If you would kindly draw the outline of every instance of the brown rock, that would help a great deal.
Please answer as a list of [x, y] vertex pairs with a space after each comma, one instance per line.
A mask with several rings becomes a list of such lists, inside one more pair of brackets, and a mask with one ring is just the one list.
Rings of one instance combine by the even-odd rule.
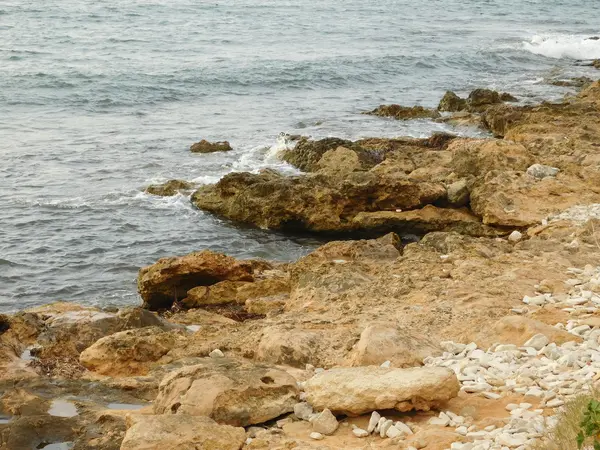
[[500, 94], [500, 100], [504, 102], [518, 102], [518, 99], [514, 96], [507, 92], [504, 92]]
[[502, 101], [499, 93], [493, 90], [487, 89], [474, 89], [469, 95], [467, 99], [468, 108], [472, 111], [480, 111], [491, 105], [501, 103]]
[[350, 362], [354, 366], [380, 365], [386, 361], [390, 361], [393, 368], [401, 368], [419, 366], [423, 364], [424, 357], [441, 354], [441, 349], [438, 344], [426, 336], [415, 332], [407, 328], [399, 328], [395, 325], [386, 323], [368, 325], [361, 334], [360, 339], [350, 355]]
[[84, 367], [99, 374], [114, 376], [146, 374], [151, 367], [179, 343], [184, 341], [184, 337], [173, 332], [166, 332], [157, 327], [148, 327], [139, 329], [124, 331], [102, 338], [81, 353], [79, 360]]
[[264, 422], [292, 411], [298, 394], [296, 380], [284, 371], [273, 367], [225, 358], [205, 358], [202, 363], [177, 370], [168, 374], [161, 383], [154, 407], [156, 414], [172, 414], [210, 417], [220, 423], [238, 426], [246, 426]]
[[203, 153], [224, 152], [232, 150], [231, 144], [227, 141], [216, 142], [212, 143], [206, 140], [202, 140], [194, 144], [190, 147], [190, 151], [196, 153]]
[[427, 410], [438, 407], [458, 394], [460, 385], [453, 371], [445, 368], [429, 367], [402, 369], [394, 369], [372, 366], [332, 369], [315, 375], [304, 384], [308, 403], [318, 410], [327, 408], [337, 414], [357, 415], [377, 410], [394, 409], [403, 412], [414, 409]]
[[340, 146], [336, 149], [327, 151], [321, 158], [317, 164], [318, 171], [335, 176], [342, 176], [362, 168], [357, 153], [349, 149]]
[[220, 425], [213, 420], [207, 417], [175, 416], [167, 415], [130, 415], [127, 420], [129, 427], [121, 446], [120, 450], [164, 450], [168, 449], [191, 450], [241, 450], [246, 437], [244, 428]]
[[453, 154], [451, 165], [456, 174], [460, 176], [483, 176], [493, 170], [513, 170], [524, 171], [533, 163], [531, 155], [523, 145], [500, 140], [480, 139], [457, 139], [450, 144], [449, 149]]
[[452, 91], [447, 91], [441, 100], [438, 106], [438, 110], [442, 111], [453, 112], [461, 111], [467, 108], [467, 100], [461, 98]]
[[570, 341], [574, 341], [581, 342], [580, 338], [568, 332], [546, 324], [540, 321], [521, 316], [508, 316], [501, 319], [495, 323], [492, 329], [488, 329], [481, 333], [481, 337], [480, 341], [483, 346], [490, 345], [494, 343], [507, 344], [512, 344], [521, 346], [536, 334], [544, 334], [550, 341], [560, 345]]
[[238, 287], [236, 299], [239, 303], [245, 303], [250, 299], [269, 298], [285, 294], [289, 294], [290, 290], [289, 278], [286, 273], [284, 276], [278, 276], [257, 280], [253, 283], [246, 283]]
[[225, 280], [234, 281], [253, 281], [253, 267], [249, 262], [238, 261], [231, 257], [205, 250], [180, 257], [162, 258], [154, 264], [141, 269], [138, 278], [138, 290], [144, 302], [144, 308], [156, 310], [170, 307], [174, 301], [180, 300], [186, 297], [188, 291], [197, 286], [209, 286]]
[[166, 182], [161, 184], [150, 185], [146, 188], [145, 192], [153, 195], [162, 196], [173, 196], [179, 193], [188, 193], [192, 191], [194, 187], [194, 184], [183, 180], [170, 180]]
[[208, 305], [214, 305], [232, 303], [236, 301], [237, 293], [239, 288], [249, 283], [246, 282], [232, 281], [225, 280], [210, 286], [198, 286], [188, 291], [187, 297], [182, 300], [182, 302], [186, 308], [195, 308]]
[[399, 120], [426, 119], [435, 119], [440, 117], [439, 111], [419, 106], [407, 107], [396, 104], [390, 105], [382, 105], [367, 114], [385, 117], [390, 117]]
[[303, 367], [308, 363], [314, 363], [319, 352], [320, 343], [324, 340], [319, 333], [297, 329], [292, 329], [281, 327], [269, 327], [264, 330], [257, 350], [256, 359], [262, 361], [278, 364], [283, 364], [298, 367]]
[[269, 297], [253, 298], [246, 300], [244, 307], [247, 312], [251, 314], [266, 315], [272, 311], [277, 311], [281, 310], [285, 307], [288, 297], [284, 295], [278, 295]]
[[493, 105], [485, 110], [482, 115], [482, 123], [484, 127], [492, 132], [496, 138], [500, 138], [504, 137], [510, 129], [519, 124], [524, 117], [523, 109], [513, 106], [500, 104], [498, 105]]

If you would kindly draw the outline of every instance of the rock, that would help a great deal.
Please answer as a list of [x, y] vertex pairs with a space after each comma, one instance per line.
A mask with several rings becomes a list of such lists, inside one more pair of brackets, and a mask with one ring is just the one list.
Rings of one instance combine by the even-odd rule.
[[523, 344], [526, 347], [531, 347], [539, 351], [544, 347], [549, 344], [549, 339], [543, 334], [540, 333], [533, 336]]
[[179, 180], [170, 180], [164, 183], [160, 184], [155, 184], [148, 186], [145, 190], [146, 193], [159, 196], [172, 196], [176, 195], [180, 193], [190, 193], [193, 189], [195, 185], [192, 183], [183, 180]]
[[596, 59], [592, 61], [592, 66], [597, 69], [600, 69], [600, 59]]
[[484, 176], [491, 171], [498, 170], [508, 170], [523, 171], [527, 169], [531, 163], [532, 157], [526, 148], [522, 145], [501, 140], [479, 139], [457, 139], [450, 144], [448, 149], [453, 155], [451, 165], [456, 174], [460, 176]]
[[324, 435], [332, 435], [337, 429], [339, 425], [336, 418], [329, 409], [324, 409], [320, 414], [311, 420], [313, 430]]
[[381, 416], [377, 411], [373, 411], [370, 417], [367, 430], [370, 433], [374, 431], [378, 423], [381, 418]]
[[519, 242], [522, 238], [522, 233], [516, 230], [515, 230], [508, 236], [508, 240], [512, 242]]
[[144, 302], [144, 307], [151, 310], [156, 310], [170, 307], [174, 301], [185, 298], [188, 291], [197, 286], [209, 286], [225, 280], [234, 281], [253, 281], [253, 269], [250, 263], [242, 261], [238, 261], [231, 257], [205, 250], [201, 252], [192, 253], [181, 257], [162, 258], [152, 265], [142, 268], [138, 276], [138, 290]]
[[489, 130], [498, 138], [503, 138], [508, 132], [512, 128], [519, 124], [525, 118], [524, 111], [520, 108], [509, 105], [500, 104], [488, 107], [482, 114], [482, 125]]
[[[382, 161], [382, 155], [380, 151], [366, 149], [358, 143], [354, 143], [351, 141], [335, 138], [327, 138], [315, 141], [302, 137], [293, 149], [284, 151], [282, 159], [297, 168], [305, 172], [315, 172], [321, 169], [327, 170], [335, 160], [339, 160], [349, 158], [345, 162], [346, 167], [351, 167], [347, 164], [352, 161], [357, 161], [358, 165], [355, 169], [365, 170], [370, 168]], [[347, 152], [352, 151], [356, 156], [356, 160]], [[345, 149], [338, 152], [339, 148]]]
[[256, 360], [279, 364], [284, 364], [296, 367], [303, 367], [308, 363], [315, 361], [315, 356], [318, 352], [321, 339], [320, 335], [314, 332], [306, 331], [299, 329], [287, 329], [283, 327], [266, 327], [264, 331], [259, 343], [256, 355]]
[[433, 109], [425, 108], [421, 106], [406, 107], [396, 104], [390, 105], [382, 105], [372, 111], [368, 112], [367, 114], [383, 117], [390, 117], [399, 120], [426, 119], [432, 119], [439, 118], [440, 116], [439, 112]]
[[580, 338], [560, 329], [546, 324], [540, 321], [521, 316], [508, 316], [502, 318], [496, 322], [492, 328], [481, 333], [481, 340], [482, 346], [493, 343], [514, 344], [518, 346], [524, 346], [534, 335], [543, 334], [548, 338], [550, 342], [554, 342], [560, 345], [566, 342], [573, 341], [579, 342]]
[[457, 207], [461, 207], [467, 205], [469, 201], [470, 194], [467, 180], [463, 178], [451, 184], [447, 188], [447, 195], [448, 201], [452, 206]]
[[182, 300], [182, 304], [187, 308], [195, 308], [210, 305], [220, 305], [237, 302], [237, 294], [239, 287], [244, 286], [246, 282], [233, 281], [225, 280], [209, 286], [198, 286], [191, 289], [187, 292], [187, 296]]
[[491, 105], [501, 103], [502, 101], [498, 92], [488, 89], [474, 89], [469, 95], [467, 99], [468, 108], [472, 111], [480, 111]]
[[209, 357], [214, 358], [222, 358], [225, 356], [221, 350], [219, 349], [215, 349], [209, 353]]
[[392, 425], [386, 431], [385, 436], [391, 439], [395, 438], [404, 434], [400, 430], [399, 429]]
[[393, 428], [393, 421], [388, 419], [381, 423], [381, 424], [379, 428], [379, 433], [382, 438], [386, 437], [387, 432], [392, 426]]
[[437, 109], [440, 111], [454, 112], [461, 111], [465, 110], [467, 106], [467, 100], [461, 98], [452, 91], [446, 91], [446, 92], [442, 99], [441, 99]]
[[369, 436], [370, 433], [367, 431], [363, 429], [359, 428], [354, 428], [352, 431], [353, 434], [357, 437], [361, 438]]
[[313, 409], [311, 405], [305, 402], [301, 402], [294, 405], [294, 413], [295, 415], [298, 419], [307, 421], [311, 418], [314, 413]]
[[239, 303], [247, 303], [247, 301], [252, 299], [271, 298], [282, 295], [289, 294], [290, 290], [289, 278], [286, 273], [284, 276], [275, 276], [268, 278], [256, 280], [256, 282], [240, 284], [237, 289], [236, 300]]
[[153, 364], [158, 361], [178, 344], [184, 341], [183, 337], [173, 332], [167, 332], [157, 327], [147, 327], [138, 329], [119, 332], [100, 339], [81, 353], [79, 360], [82, 366], [99, 374], [115, 376], [145, 374]]
[[262, 423], [292, 411], [297, 401], [298, 391], [295, 379], [284, 371], [270, 366], [225, 358], [204, 358], [200, 364], [181, 368], [167, 374], [160, 384], [154, 408], [156, 414], [172, 414], [210, 417], [218, 422], [236, 426], [245, 426]]
[[266, 315], [273, 311], [282, 311], [285, 307], [288, 297], [284, 295], [279, 295], [277, 296], [268, 297], [260, 298], [255, 298], [246, 300], [244, 307], [247, 312], [251, 314], [262, 315]]
[[500, 100], [504, 102], [518, 102], [518, 99], [514, 96], [509, 93], [505, 92], [504, 92], [500, 94]]
[[217, 142], [212, 143], [206, 140], [202, 140], [199, 142], [195, 143], [190, 147], [190, 151], [196, 153], [203, 153], [224, 152], [232, 150], [231, 144], [227, 141], [223, 141]]
[[309, 436], [311, 439], [316, 440], [320, 440], [324, 439], [324, 437], [321, 433], [315, 432], [311, 432]]
[[342, 176], [361, 169], [362, 167], [357, 153], [347, 148], [340, 146], [334, 150], [330, 150], [325, 153], [317, 163], [317, 167], [318, 171], [335, 176]]
[[129, 427], [120, 448], [122, 450], [139, 450], [192, 449], [237, 450], [241, 449], [246, 439], [244, 428], [220, 425], [208, 417], [201, 417], [162, 415], [130, 415], [127, 420]]
[[558, 173], [560, 169], [553, 167], [541, 164], [533, 164], [528, 168], [526, 172], [530, 175], [537, 179], [541, 180], [547, 177], [555, 177]]
[[327, 408], [336, 413], [356, 415], [380, 409], [395, 409], [399, 411], [426, 410], [437, 407], [458, 394], [459, 384], [454, 372], [444, 368], [387, 369], [373, 366], [333, 369], [317, 374], [305, 383], [306, 400], [315, 408]]
[[431, 355], [441, 354], [441, 349], [432, 339], [408, 329], [401, 329], [392, 324], [381, 323], [368, 325], [362, 332], [359, 340], [351, 354], [351, 365], [356, 366], [380, 365], [388, 359], [394, 367], [412, 367], [421, 365], [424, 358]]
[[415, 182], [379, 176], [369, 172], [354, 172], [347, 175], [343, 180], [322, 174], [275, 178], [267, 175], [244, 173], [233, 173], [225, 176], [215, 185], [203, 186], [193, 194], [192, 201], [199, 208], [239, 222], [252, 224], [261, 228], [294, 231], [335, 232], [344, 231], [356, 231], [357, 224], [352, 222], [352, 218], [361, 212], [382, 210], [413, 209], [445, 198], [446, 190], [441, 183]]

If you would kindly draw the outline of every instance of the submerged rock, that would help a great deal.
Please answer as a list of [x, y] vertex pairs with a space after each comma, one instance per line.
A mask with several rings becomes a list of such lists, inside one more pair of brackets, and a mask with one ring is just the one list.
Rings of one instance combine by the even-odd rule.
[[390, 105], [382, 105], [366, 114], [384, 117], [390, 117], [399, 120], [426, 119], [435, 119], [440, 117], [440, 113], [434, 109], [425, 108], [421, 106], [417, 106], [407, 107], [396, 104]]
[[199, 142], [195, 143], [190, 147], [190, 151], [196, 153], [203, 153], [224, 152], [232, 150], [231, 144], [227, 141], [216, 142], [212, 143], [206, 140], [202, 140]]
[[459, 383], [453, 371], [443, 368], [424, 368], [394, 369], [371, 366], [361, 367], [332, 369], [315, 375], [305, 383], [306, 400], [317, 409], [327, 408], [336, 413], [355, 415], [383, 409], [395, 409], [402, 412], [413, 410], [427, 410], [438, 407], [458, 394]]
[[194, 184], [183, 180], [170, 180], [166, 182], [161, 184], [150, 185], [146, 188], [145, 192], [153, 195], [162, 196], [173, 196], [179, 193], [191, 192], [194, 187]]
[[294, 406], [297, 402], [298, 390], [295, 379], [284, 371], [271, 366], [224, 358], [205, 358], [200, 364], [186, 367], [169, 373], [160, 384], [154, 408], [156, 414], [171, 414], [209, 417], [221, 423], [237, 426], [245, 426], [262, 423], [294, 410]]
[[128, 428], [121, 446], [119, 450], [141, 450], [192, 449], [237, 450], [241, 449], [246, 438], [245, 430], [240, 427], [234, 427], [226, 425], [221, 425], [207, 417], [199, 417], [163, 415], [133, 415], [128, 417]]
[[234, 281], [253, 281], [253, 268], [250, 262], [238, 261], [231, 257], [206, 250], [201, 252], [192, 253], [181, 257], [162, 258], [152, 265], [142, 268], [138, 276], [138, 290], [144, 302], [144, 307], [151, 310], [169, 308], [176, 301], [181, 300], [187, 296], [188, 291], [197, 286], [209, 286], [225, 280]]

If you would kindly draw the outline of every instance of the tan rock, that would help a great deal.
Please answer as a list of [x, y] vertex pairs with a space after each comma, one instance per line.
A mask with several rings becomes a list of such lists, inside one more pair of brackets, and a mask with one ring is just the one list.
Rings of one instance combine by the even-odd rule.
[[493, 170], [509, 170], [524, 171], [533, 163], [531, 155], [523, 145], [500, 140], [480, 139], [456, 139], [449, 146], [449, 151], [453, 151], [453, 157], [451, 165], [456, 174], [460, 176], [483, 176]]
[[353, 366], [380, 365], [386, 361], [390, 361], [393, 368], [413, 367], [422, 365], [425, 357], [441, 354], [441, 349], [438, 344], [426, 336], [406, 328], [402, 329], [392, 324], [386, 323], [368, 325], [361, 334], [360, 339], [350, 355], [350, 361]]
[[232, 150], [231, 144], [227, 141], [223, 141], [217, 142], [212, 143], [206, 140], [202, 140], [190, 146], [190, 151], [196, 153], [203, 153], [224, 152]]
[[172, 414], [210, 417], [220, 423], [238, 426], [244, 426], [261, 423], [292, 411], [297, 401], [298, 391], [295, 379], [284, 371], [270, 366], [225, 358], [206, 358], [199, 364], [182, 368], [168, 374], [160, 384], [154, 410], [156, 414]]
[[281, 310], [285, 307], [288, 297], [284, 295], [275, 296], [258, 298], [253, 298], [246, 300], [244, 307], [247, 312], [251, 314], [265, 315], [272, 311]]
[[270, 298], [281, 295], [289, 294], [290, 288], [289, 278], [286, 273], [281, 276], [275, 276], [258, 280], [252, 283], [246, 283], [238, 287], [237, 291], [236, 300], [240, 303], [247, 303], [247, 301], [251, 299]]
[[538, 334], [543, 334], [552, 342], [561, 345], [566, 342], [573, 341], [581, 342], [581, 338], [540, 321], [521, 316], [508, 316], [499, 320], [494, 324], [493, 328], [481, 333], [480, 342], [485, 346], [493, 343], [508, 344], [512, 344], [520, 346], [524, 345], [530, 338]]
[[332, 435], [338, 428], [339, 424], [336, 418], [329, 409], [325, 409], [315, 417], [311, 419], [312, 429], [316, 432], [325, 435]]
[[319, 351], [319, 346], [323, 339], [320, 334], [315, 332], [302, 330], [297, 328], [291, 329], [283, 327], [267, 327], [263, 332], [256, 355], [256, 360], [279, 364], [284, 364], [299, 367], [303, 367], [308, 363], [314, 363]]
[[361, 164], [357, 153], [347, 148], [340, 146], [334, 150], [330, 150], [325, 153], [318, 162], [317, 165], [318, 171], [336, 176], [344, 175], [351, 172], [361, 169]]
[[181, 300], [185, 307], [190, 308], [195, 308], [208, 305], [217, 305], [231, 303], [235, 302], [237, 296], [238, 288], [248, 283], [242, 282], [225, 280], [209, 286], [199, 286], [192, 289], [187, 292], [187, 297]]
[[434, 109], [430, 109], [419, 106], [406, 107], [396, 104], [389, 105], [382, 105], [366, 114], [384, 117], [390, 117], [399, 120], [424, 119], [422, 118], [434, 119], [440, 117], [440, 115], [438, 111]]
[[394, 409], [404, 412], [414, 409], [425, 410], [438, 407], [458, 394], [459, 383], [454, 372], [446, 368], [430, 367], [403, 369], [385, 368], [373, 366], [332, 369], [315, 375], [305, 383], [306, 400], [316, 409], [328, 408], [335, 413], [354, 415], [362, 414], [372, 411], [386, 409]]
[[209, 286], [225, 280], [234, 281], [253, 281], [253, 269], [250, 263], [243, 261], [238, 261], [231, 257], [205, 250], [180, 257], [162, 258], [152, 265], [142, 268], [138, 277], [138, 289], [143, 300], [145, 308], [153, 310], [170, 307], [174, 301], [185, 298], [188, 291], [197, 286]]
[[438, 106], [438, 110], [443, 111], [453, 112], [465, 110], [467, 106], [467, 102], [465, 99], [461, 99], [457, 94], [451, 91], [447, 91], [441, 100]]
[[189, 450], [237, 450], [241, 449], [246, 438], [244, 428], [225, 425], [220, 425], [208, 417], [201, 417], [162, 415], [131, 415], [128, 419], [129, 427], [120, 448], [122, 450], [164, 450], [168, 449]]
[[124, 331], [102, 338], [81, 353], [79, 360], [84, 367], [99, 374], [115, 376], [144, 374], [148, 372], [152, 365], [158, 361], [179, 343], [183, 341], [183, 337], [175, 332], [167, 332], [157, 327], [147, 327], [134, 330]]
[[191, 192], [194, 187], [194, 184], [183, 180], [170, 180], [161, 184], [156, 184], [148, 186], [145, 190], [145, 192], [153, 195], [162, 196], [173, 196], [179, 193], [187, 193]]

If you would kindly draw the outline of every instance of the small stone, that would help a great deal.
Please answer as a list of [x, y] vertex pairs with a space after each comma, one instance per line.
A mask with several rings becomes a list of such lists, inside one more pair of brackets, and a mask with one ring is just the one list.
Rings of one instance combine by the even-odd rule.
[[557, 168], [545, 165], [539, 164], [534, 164], [528, 168], [526, 172], [530, 175], [539, 180], [543, 179], [547, 177], [555, 177], [560, 170]]
[[404, 423], [400, 421], [397, 421], [394, 426], [400, 430], [402, 432], [408, 435], [412, 435], [413, 433], [412, 429], [407, 425]]
[[381, 418], [381, 416], [377, 411], [373, 411], [370, 418], [367, 430], [371, 434], [375, 429], [378, 423]]
[[547, 345], [548, 345], [549, 341], [549, 340], [545, 335], [540, 333], [533, 336], [526, 342], [525, 341], [524, 347], [530, 347], [534, 348], [539, 351]]
[[501, 395], [498, 394], [493, 392], [483, 392], [482, 395], [487, 398], [490, 399], [495, 400], [501, 398]]
[[363, 429], [359, 428], [354, 428], [353, 431], [352, 431], [355, 436], [361, 438], [369, 436], [370, 433], [367, 431]]
[[548, 401], [546, 404], [546, 406], [550, 408], [554, 408], [559, 407], [564, 405], [564, 401], [559, 399], [555, 399]]
[[311, 432], [309, 436], [311, 437], [309, 438], [316, 440], [320, 440], [324, 439], [324, 437], [321, 433], [317, 432]]
[[466, 436], [468, 432], [468, 430], [466, 426], [461, 426], [455, 429], [456, 433], [463, 436]]
[[522, 234], [522, 233], [516, 230], [512, 231], [508, 237], [508, 240], [512, 242], [517, 242], [521, 240], [523, 235]]
[[387, 430], [385, 436], [386, 436], [391, 439], [402, 435], [403, 434], [399, 429], [392, 425]]
[[339, 424], [336, 418], [329, 409], [324, 409], [318, 416], [311, 421], [313, 430], [321, 434], [326, 435], [330, 435], [334, 433], [338, 428]]
[[437, 417], [433, 417], [427, 422], [432, 425], [437, 425], [445, 427], [449, 425], [450, 424], [450, 420], [448, 417], [444, 418]]
[[210, 352], [209, 355], [212, 358], [221, 358], [225, 356], [223, 352], [219, 349], [217, 348]]
[[385, 437], [387, 432], [389, 429], [389, 428], [393, 426], [393, 421], [391, 420], [386, 420], [381, 426], [380, 424], [379, 434], [380, 432], [380, 437]]
[[390, 368], [391, 363], [392, 362], [388, 360], [386, 361], [380, 365], [380, 367], [385, 368]]
[[311, 405], [305, 402], [301, 402], [303, 403], [298, 403], [294, 405], [294, 413], [298, 419], [304, 420], [308, 421], [313, 414], [314, 413], [313, 409]]

